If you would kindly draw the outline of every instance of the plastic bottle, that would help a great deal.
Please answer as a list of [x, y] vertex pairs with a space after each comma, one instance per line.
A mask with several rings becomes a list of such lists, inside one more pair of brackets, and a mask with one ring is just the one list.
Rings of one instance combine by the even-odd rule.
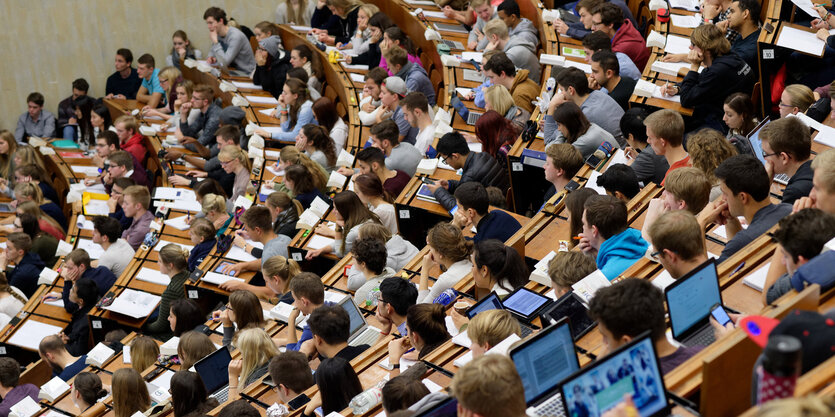
[[756, 403], [760, 405], [772, 400], [793, 396], [797, 379], [801, 370], [802, 344], [796, 337], [785, 335], [771, 336], [764, 350], [761, 364], [756, 370], [757, 380]]
[[361, 415], [368, 412], [378, 404], [382, 403], [382, 388], [387, 381], [382, 379], [378, 384], [364, 391], [350, 400], [349, 405], [354, 415]]
[[441, 304], [446, 306], [453, 302], [457, 298], [458, 294], [455, 290], [450, 288], [444, 291], [436, 297], [432, 302], [436, 304]]

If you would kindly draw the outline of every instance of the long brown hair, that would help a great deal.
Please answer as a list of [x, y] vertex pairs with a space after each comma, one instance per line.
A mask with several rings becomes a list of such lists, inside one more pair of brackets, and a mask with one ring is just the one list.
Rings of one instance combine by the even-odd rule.
[[285, 86], [287, 86], [292, 94], [296, 94], [298, 96], [294, 103], [289, 107], [290, 127], [293, 128], [297, 125], [298, 119], [301, 106], [307, 101], [309, 100], [309, 93], [306, 84], [297, 78], [290, 78], [285, 81]]
[[215, 351], [215, 347], [213, 343], [205, 333], [194, 331], [187, 331], [181, 335], [177, 349], [178, 356], [181, 362], [180, 369], [190, 369], [196, 362]]
[[0, 130], [0, 139], [6, 142], [9, 148], [8, 152], [4, 154], [0, 154], [0, 177], [8, 179], [12, 179], [13, 175], [12, 169], [12, 160], [17, 148], [17, 143], [12, 133], [7, 130]]
[[254, 327], [263, 327], [266, 323], [264, 319], [263, 312], [259, 299], [255, 294], [247, 290], [237, 290], [230, 294], [229, 303], [235, 315], [235, 320], [238, 330]]
[[345, 244], [347, 235], [352, 228], [371, 220], [377, 223], [381, 223], [379, 217], [366, 206], [353, 191], [346, 190], [335, 195], [333, 199], [333, 207], [337, 210], [344, 220], [344, 224], [341, 245], [341, 250], [345, 252]]
[[366, 195], [374, 197], [380, 197], [385, 201], [389, 203], [393, 203], [393, 198], [384, 188], [382, 182], [377, 175], [371, 174], [362, 174], [355, 179], [354, 181], [356, 189]]
[[293, 146], [284, 146], [280, 152], [280, 160], [291, 164], [292, 165], [301, 165], [307, 168], [313, 178], [314, 186], [321, 191], [323, 191], [327, 189], [328, 176], [320, 166], [306, 155]]
[[41, 210], [38, 204], [34, 201], [28, 201], [20, 203], [17, 207], [17, 211], [30, 214], [36, 217], [40, 220], [43, 220], [60, 232], [62, 235], [66, 235], [66, 231], [57, 221], [47, 214]]
[[307, 7], [308, 1], [314, 1], [312, 0], [298, 0], [299, 4], [298, 9], [295, 8], [290, 0], [284, 0], [286, 7], [287, 21], [296, 23], [301, 25], [303, 16]]
[[130, 351], [131, 367], [141, 373], [146, 369], [155, 363], [160, 352], [159, 346], [157, 344], [151, 337], [145, 336], [138, 336], [132, 341]]
[[292, 206], [295, 210], [298, 216], [304, 211], [303, 207], [299, 201], [290, 197], [290, 195], [285, 192], [278, 191], [269, 195], [264, 203], [271, 209], [280, 208], [284, 211], [289, 210]]
[[571, 247], [575, 247], [577, 241], [572, 238], [579, 235], [582, 231], [582, 219], [585, 201], [590, 197], [598, 194], [594, 189], [588, 188], [582, 188], [568, 194], [566, 197], [565, 205], [570, 215], [570, 223], [569, 225], [570, 235], [568, 240]]
[[569, 133], [565, 135], [566, 143], [572, 144], [581, 136], [587, 132], [590, 127], [590, 123], [579, 107], [575, 103], [568, 101], [557, 106], [553, 113], [553, 117], [557, 123], [564, 125]]
[[16, 291], [13, 290], [10, 285], [6, 276], [5, 272], [0, 272], [0, 292], [8, 292], [11, 296], [25, 304], [27, 303], [27, 300]]
[[419, 358], [423, 358], [427, 354], [433, 349], [451, 337], [446, 328], [445, 321], [446, 314], [442, 304], [422, 303], [408, 307], [406, 319], [410, 332], [417, 333], [426, 344], [419, 352]]
[[313, 146], [317, 150], [322, 151], [326, 157], [328, 166], [335, 166], [337, 157], [334, 142], [329, 136], [325, 128], [321, 126], [311, 123], [302, 127], [302, 130], [307, 139], [309, 144]]
[[138, 411], [142, 412], [149, 408], [151, 404], [150, 396], [144, 380], [138, 371], [132, 368], [122, 368], [117, 370], [113, 373], [112, 380], [113, 411], [117, 417], [129, 417]]

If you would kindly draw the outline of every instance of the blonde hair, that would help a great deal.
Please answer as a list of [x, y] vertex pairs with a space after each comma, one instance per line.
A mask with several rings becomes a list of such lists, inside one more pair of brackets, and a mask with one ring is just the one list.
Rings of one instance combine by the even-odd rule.
[[166, 264], [171, 264], [175, 270], [181, 271], [187, 268], [189, 254], [191, 253], [175, 243], [169, 243], [162, 248], [159, 252], [159, 261]]
[[286, 7], [287, 19], [288, 22], [294, 22], [298, 24], [302, 24], [302, 19], [306, 9], [309, 0], [298, 0], [299, 4], [298, 11], [294, 8], [290, 0], [284, 0], [284, 3], [288, 6]]
[[514, 104], [512, 96], [505, 86], [501, 85], [494, 85], [485, 89], [484, 97], [486, 102], [489, 102], [492, 108], [501, 115], [504, 116]]
[[22, 197], [30, 198], [39, 206], [44, 204], [49, 201], [44, 199], [42, 191], [38, 185], [33, 182], [23, 182], [15, 185], [14, 190], [15, 195], [17, 198]]
[[202, 211], [205, 215], [213, 211], [217, 213], [226, 213], [226, 198], [220, 195], [210, 193], [203, 196], [202, 207]]
[[248, 328], [238, 332], [236, 345], [241, 352], [242, 368], [238, 384], [240, 391], [246, 386], [246, 382], [254, 371], [258, 368], [268, 363], [273, 357], [278, 356], [279, 352], [271, 339], [264, 329], [258, 328]]
[[505, 22], [500, 19], [493, 19], [488, 22], [484, 25], [483, 32], [485, 36], [497, 35], [499, 39], [507, 39], [509, 36], [509, 30]]
[[589, 257], [578, 251], [570, 251], [566, 252], [557, 252], [548, 264], [548, 274], [553, 284], [559, 289], [570, 289], [572, 285], [579, 281], [593, 272], [597, 269], [594, 259]]
[[694, 214], [698, 214], [709, 202], [711, 187], [710, 181], [701, 169], [694, 167], [683, 167], [672, 171], [666, 176], [665, 183], [665, 190], [673, 195], [676, 199], [684, 201], [687, 205], [686, 210]]
[[830, 193], [835, 192], [835, 149], [829, 149], [820, 153], [812, 160], [812, 164], [811, 166], [814, 172], [819, 176], [821, 180], [820, 182], [823, 189]]
[[138, 371], [132, 368], [121, 368], [114, 372], [112, 378], [112, 388], [113, 410], [116, 417], [130, 417], [137, 411], [141, 412], [150, 407], [151, 403], [150, 396], [144, 380]]
[[371, 222], [373, 223], [365, 223], [361, 225], [358, 230], [358, 238], [369, 238], [378, 240], [384, 243], [388, 242], [393, 236], [390, 230], [385, 226], [381, 224]]
[[130, 353], [131, 367], [140, 373], [155, 363], [160, 352], [159, 346], [157, 344], [151, 337], [140, 335], [133, 340], [130, 346]]
[[287, 162], [293, 165], [299, 165], [304, 166], [308, 170], [312, 177], [314, 186], [321, 191], [327, 189], [328, 176], [322, 167], [317, 163], [309, 158], [309, 156], [303, 153], [297, 148], [294, 146], [284, 146], [280, 152], [280, 160], [283, 162]]
[[477, 314], [469, 323], [467, 329], [467, 334], [471, 341], [479, 345], [487, 344], [489, 347], [493, 347], [513, 334], [521, 337], [521, 329], [518, 321], [506, 310], [488, 310]]
[[189, 369], [198, 361], [216, 350], [214, 344], [206, 334], [192, 330], [186, 332], [181, 335], [177, 348], [177, 354], [181, 362], [180, 369]]
[[146, 186], [138, 185], [133, 185], [124, 189], [122, 194], [126, 199], [129, 195], [134, 203], [139, 203], [143, 208], [147, 210], [150, 205], [151, 198], [149, 190]]
[[363, 4], [358, 8], [362, 11], [367, 15], [369, 19], [375, 14], [381, 11], [380, 10], [376, 5], [369, 3], [365, 3], [367, 4]]
[[221, 150], [218, 155], [218, 160], [222, 162], [227, 162], [236, 159], [247, 171], [251, 171], [252, 166], [248, 156], [247, 152], [235, 145], [225, 145]]
[[[664, 140], [672, 146], [677, 147], [682, 145], [685, 127], [683, 118], [677, 111], [666, 109], [662, 109], [652, 113], [646, 117], [643, 124], [651, 130], [659, 138]], [[713, 26], [711, 25], [703, 25], [706, 26]]]
[[342, 9], [346, 14], [350, 12], [354, 9], [363, 3], [358, 0], [326, 0], [326, 4], [333, 7]]
[[9, 148], [8, 152], [4, 154], [0, 154], [0, 177], [9, 179], [13, 178], [12, 165], [13, 156], [17, 149], [17, 143], [12, 132], [5, 130], [0, 130], [0, 139], [7, 143]]
[[694, 259], [700, 255], [705, 255], [706, 250], [704, 232], [693, 214], [685, 210], [674, 210], [663, 214], [650, 225], [648, 232], [651, 241], [656, 251], [669, 250], [677, 254], [682, 260], [689, 261]]
[[125, 129], [130, 130], [135, 133], [138, 132], [138, 124], [136, 118], [130, 115], [124, 115], [117, 118], [113, 123], [113, 127], [120, 123], [123, 124]]
[[783, 92], [788, 94], [791, 100], [789, 103], [784, 103], [793, 107], [797, 107], [799, 111], [805, 113], [812, 104], [816, 101], [812, 90], [807, 86], [800, 84], [791, 84], [784, 88]]
[[496, 417], [519, 416], [525, 415], [526, 405], [523, 385], [515, 366], [509, 357], [502, 355], [485, 355], [471, 361], [456, 373], [450, 385], [450, 390], [459, 402], [459, 406], [485, 417]]
[[38, 152], [31, 146], [21, 146], [16, 148], [14, 156], [21, 158], [21, 166], [29, 164], [35, 164], [44, 174], [42, 180], [50, 183], [47, 173], [46, 166]]
[[711, 185], [716, 184], [719, 182], [714, 175], [714, 170], [725, 160], [737, 154], [737, 150], [722, 134], [715, 130], [708, 128], [704, 128], [691, 135], [688, 139], [687, 148], [692, 166], [701, 170], [707, 177]]
[[182, 79], [182, 72], [177, 68], [173, 66], [163, 68], [159, 73], [158, 76], [168, 80], [169, 87], [166, 91], [167, 95], [171, 93], [179, 83], [177, 81], [178, 79]]
[[286, 283], [288, 289], [293, 277], [302, 272], [297, 262], [280, 255], [276, 255], [262, 262], [262, 273], [265, 279], [274, 277], [276, 276]]

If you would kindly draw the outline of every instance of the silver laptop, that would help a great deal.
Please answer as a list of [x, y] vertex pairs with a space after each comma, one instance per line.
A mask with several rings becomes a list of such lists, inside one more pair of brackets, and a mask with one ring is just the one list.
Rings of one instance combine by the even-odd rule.
[[356, 305], [351, 297], [346, 297], [338, 304], [348, 313], [350, 320], [350, 334], [348, 342], [348, 346], [372, 345], [381, 335], [380, 331], [367, 324], [366, 320], [359, 309]]
[[460, 42], [456, 41], [444, 40], [441, 41], [452, 49], [463, 50], [465, 49], [464, 45]]

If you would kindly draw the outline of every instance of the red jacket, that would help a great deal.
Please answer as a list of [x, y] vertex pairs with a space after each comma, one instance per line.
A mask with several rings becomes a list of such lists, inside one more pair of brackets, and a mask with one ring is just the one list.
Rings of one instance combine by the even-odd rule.
[[132, 154], [136, 159], [138, 161], [142, 163], [144, 168], [144, 163], [146, 156], [147, 151], [143, 143], [142, 136], [140, 133], [136, 133], [120, 146], [122, 150], [126, 151]]
[[632, 24], [628, 19], [625, 19], [622, 25], [616, 32], [612, 41], [612, 50], [615, 52], [621, 52], [628, 55], [641, 72], [643, 71], [649, 59], [650, 51], [646, 46], [645, 40], [638, 30]]

